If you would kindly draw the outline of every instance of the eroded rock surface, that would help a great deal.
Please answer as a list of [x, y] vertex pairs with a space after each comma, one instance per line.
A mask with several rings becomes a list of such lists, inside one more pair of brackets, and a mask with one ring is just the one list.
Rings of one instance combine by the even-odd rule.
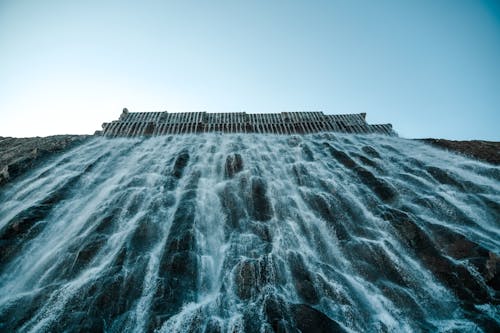
[[83, 135], [58, 135], [54, 136], [21, 138], [4, 137], [0, 137], [0, 186], [15, 178], [24, 172], [33, 168], [46, 158], [58, 153], [62, 152], [88, 139], [91, 136]]
[[435, 146], [442, 148], [484, 161], [496, 165], [500, 165], [500, 142], [486, 141], [477, 140], [465, 141], [457, 141], [442, 139], [433, 139], [429, 138], [427, 139], [422, 139], [420, 140]]

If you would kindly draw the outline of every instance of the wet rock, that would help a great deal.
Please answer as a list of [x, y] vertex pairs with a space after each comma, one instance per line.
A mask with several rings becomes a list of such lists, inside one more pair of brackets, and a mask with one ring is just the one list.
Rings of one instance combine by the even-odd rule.
[[266, 296], [263, 307], [266, 318], [269, 325], [270, 325], [274, 332], [297, 332], [297, 329], [294, 327], [293, 322], [286, 303], [283, 299], [278, 296], [272, 294]]
[[328, 222], [330, 226], [335, 233], [336, 237], [341, 241], [347, 240], [350, 238], [349, 234], [343, 224], [341, 218], [337, 216], [336, 212], [332, 210], [333, 207], [337, 207], [341, 204], [338, 202], [332, 202], [330, 197], [326, 197], [326, 194], [308, 193], [304, 193], [303, 196], [306, 202], [311, 208], [313, 212], [317, 214], [323, 219]]
[[340, 305], [346, 305], [350, 307], [354, 306], [344, 290], [339, 288], [336, 288], [321, 275], [317, 273], [316, 278], [317, 284], [317, 288], [323, 292], [326, 297]]
[[379, 153], [372, 147], [368, 146], [363, 146], [362, 149], [362, 151], [366, 153], [368, 155], [375, 158], [381, 159], [381, 157]]
[[90, 136], [84, 135], [58, 135], [56, 136], [24, 138], [12, 138], [0, 137], [0, 186], [5, 184], [24, 173], [40, 165], [46, 160], [72, 148], [90, 139]]
[[84, 242], [84, 244], [78, 251], [75, 260], [74, 265], [75, 267], [84, 266], [88, 264], [95, 256], [106, 243], [107, 241], [107, 237], [103, 235], [95, 234]]
[[488, 257], [488, 251], [477, 244], [469, 240], [465, 236], [440, 225], [428, 225], [429, 228], [433, 237], [442, 250], [444, 250], [447, 254], [456, 259], [461, 259], [479, 257]]
[[397, 192], [394, 187], [385, 181], [375, 176], [369, 171], [361, 167], [356, 167], [355, 171], [358, 176], [366, 186], [373, 190], [373, 191], [382, 201], [386, 202], [390, 202], [394, 201], [397, 197]]
[[500, 293], [500, 256], [494, 253], [490, 252], [487, 254], [489, 255], [486, 261], [485, 268], [482, 273], [488, 285], [496, 291], [494, 292]]
[[488, 162], [495, 165], [500, 165], [500, 142], [484, 141], [475, 140], [469, 141], [457, 141], [441, 139], [420, 139], [420, 140], [435, 146], [459, 153], [471, 157], [476, 158], [483, 161]]
[[169, 253], [189, 251], [193, 251], [195, 248], [195, 238], [194, 229], [188, 228], [190, 229], [186, 228], [182, 230], [176, 230], [175, 229], [176, 233], [169, 237], [168, 246], [167, 244], [167, 249]]
[[247, 299], [258, 297], [260, 292], [268, 285], [275, 285], [280, 282], [281, 277], [281, 272], [279, 272], [274, 261], [271, 256], [266, 255], [262, 255], [255, 259], [245, 259], [239, 262], [235, 267], [233, 271], [233, 277], [236, 288], [237, 295], [242, 299], [249, 300]]
[[243, 169], [243, 162], [242, 157], [240, 154], [236, 153], [227, 156], [225, 164], [225, 170], [224, 168], [226, 178], [233, 178], [235, 174], [240, 173]]
[[381, 200], [388, 202], [393, 201], [397, 196], [397, 192], [393, 187], [383, 180], [374, 176], [371, 172], [360, 166], [350, 157], [342, 151], [336, 149], [329, 144], [325, 144], [325, 146], [332, 156], [338, 161], [346, 167], [353, 170], [365, 185], [372, 189]]
[[349, 242], [349, 246], [346, 246], [345, 251], [349, 253], [349, 259], [356, 271], [368, 281], [377, 284], [380, 282], [389, 281], [394, 284], [395, 288], [398, 285], [403, 287], [407, 287], [407, 284], [402, 273], [404, 271], [397, 263], [392, 260], [390, 256], [383, 247], [376, 244], [367, 244], [356, 242]]
[[46, 303], [57, 285], [55, 284], [42, 288], [39, 293], [33, 294], [23, 295], [12, 302], [6, 307], [4, 307], [0, 313], [0, 332], [14, 332], [18, 331], [20, 327], [24, 325], [34, 317], [41, 306], [42, 307]]
[[32, 239], [42, 232], [46, 224], [45, 220], [49, 215], [55, 206], [73, 191], [75, 191], [76, 185], [82, 176], [82, 173], [67, 180], [56, 189], [32, 206], [22, 211], [6, 224], [4, 228], [0, 231], [0, 266], [9, 260], [10, 256], [16, 252], [24, 242]]
[[451, 185], [456, 187], [460, 189], [464, 188], [463, 187], [460, 182], [454, 179], [450, 172], [444, 170], [436, 167], [430, 166], [429, 165], [426, 169], [433, 178], [437, 181], [442, 184]]
[[384, 216], [385, 219], [391, 222], [392, 226], [396, 228], [400, 236], [415, 253], [422, 262], [433, 274], [453, 291], [466, 307], [470, 307], [474, 304], [491, 302], [492, 300], [484, 282], [478, 280], [476, 276], [469, 271], [463, 264], [453, 262], [447, 257], [442, 255], [437, 246], [431, 239], [428, 234], [421, 229], [409, 215], [401, 211], [394, 209], [388, 209], [388, 211]]
[[311, 180], [309, 179], [311, 178], [309, 173], [307, 170], [306, 166], [300, 163], [297, 163], [292, 165], [292, 173], [297, 184], [297, 185], [302, 186], [309, 184], [310, 184]]
[[190, 157], [187, 151], [182, 151], [177, 157], [174, 163], [174, 165], [172, 171], [172, 176], [178, 179], [182, 178], [183, 172], [188, 163]]
[[396, 308], [408, 308], [413, 310], [407, 314], [414, 322], [418, 323], [418, 327], [421, 331], [426, 332], [434, 332], [438, 329], [428, 321], [426, 319], [425, 309], [425, 305], [419, 304], [415, 299], [414, 295], [410, 292], [408, 288], [399, 287], [389, 282], [382, 281], [378, 285], [379, 290], [392, 302]]
[[258, 265], [256, 261], [252, 260], [244, 260], [237, 265], [234, 272], [234, 280], [236, 284], [236, 292], [238, 296], [242, 299], [249, 299], [258, 292], [259, 288], [259, 280], [260, 270]]
[[287, 142], [290, 147], [294, 147], [298, 146], [301, 141], [302, 141], [300, 137], [296, 136], [292, 136], [287, 139]]
[[306, 144], [302, 144], [304, 145], [301, 145], [301, 150], [303, 159], [310, 162], [313, 161], [314, 161], [314, 155], [310, 148]]
[[210, 318], [206, 324], [205, 326], [204, 333], [221, 333], [223, 332], [223, 328], [221, 324], [218, 320], [211, 318]]
[[356, 158], [362, 163], [367, 166], [377, 169], [379, 169], [379, 167], [377, 163], [364, 156], [359, 154], [353, 153], [352, 155]]
[[432, 231], [433, 238], [443, 252], [453, 258], [460, 260], [465, 260], [473, 266], [481, 276], [486, 284], [490, 286], [496, 292], [500, 292], [499, 284], [500, 276], [500, 257], [494, 253], [489, 251], [478, 244], [468, 239], [463, 235], [453, 231], [443, 226], [435, 225], [428, 226]]
[[259, 221], [266, 221], [270, 220], [273, 216], [273, 211], [271, 203], [269, 198], [267, 195], [267, 185], [263, 179], [259, 178], [253, 178], [251, 184], [251, 207], [250, 211], [253, 218]]
[[335, 159], [347, 168], [352, 169], [359, 165], [357, 165], [354, 160], [349, 157], [346, 153], [335, 148], [329, 144], [328, 143], [324, 143], [324, 145], [327, 150]]
[[147, 216], [140, 220], [137, 227], [133, 233], [129, 243], [132, 249], [140, 253], [150, 249], [150, 247], [158, 241], [160, 236], [160, 229], [156, 222], [151, 221]]
[[84, 239], [80, 239], [71, 246], [70, 246], [65, 254], [60, 256], [56, 263], [52, 263], [52, 268], [43, 275], [43, 279], [39, 280], [41, 284], [47, 283], [48, 284], [67, 280], [75, 277], [84, 269], [88, 266], [107, 242], [107, 236], [101, 234], [95, 233]]
[[104, 274], [95, 279], [90, 280], [80, 287], [80, 291], [67, 300], [64, 311], [57, 321], [51, 323], [47, 330], [57, 332], [69, 331], [82, 332], [90, 331], [94, 332], [115, 331], [121, 331], [126, 323], [122, 318], [126, 313], [130, 311], [141, 294], [141, 283], [147, 263], [144, 258], [134, 258], [133, 254], [124, 250], [119, 253], [105, 270]]
[[292, 274], [294, 285], [298, 295], [306, 302], [310, 304], [317, 304], [319, 301], [319, 296], [315, 288], [313, 279], [310, 273], [307, 269], [305, 265], [302, 257], [299, 253], [291, 252], [288, 257], [288, 261], [290, 270]]
[[151, 309], [151, 319], [149, 325], [150, 330], [157, 328], [166, 320], [180, 310], [184, 304], [195, 300], [198, 287], [198, 270], [199, 260], [196, 251], [196, 241], [194, 229], [194, 223], [196, 211], [196, 186], [198, 177], [194, 175], [190, 175], [190, 180], [188, 180], [187, 190], [183, 193], [176, 211], [165, 243], [164, 252], [160, 259], [159, 276], [158, 286]]
[[0, 268], [11, 259], [11, 257], [17, 253], [25, 242], [35, 237], [42, 232], [46, 225], [45, 218], [49, 215], [55, 204], [59, 199], [59, 195], [56, 193], [46, 197], [45, 199], [38, 203], [21, 212], [10, 221], [6, 225], [0, 232]]
[[262, 241], [270, 243], [272, 241], [272, 237], [271, 232], [268, 226], [264, 224], [260, 223], [252, 223], [250, 222], [249, 228], [255, 235], [259, 237]]
[[296, 324], [296, 328], [300, 330], [300, 332], [331, 333], [342, 333], [347, 332], [342, 326], [321, 312], [307, 305], [303, 304], [294, 304], [290, 306], [292, 314]]
[[237, 194], [237, 189], [231, 184], [229, 183], [225, 185], [223, 190], [219, 192], [219, 197], [224, 213], [226, 217], [226, 227], [228, 232], [232, 231], [239, 228], [240, 222], [239, 224], [240, 219], [245, 218], [245, 210], [241, 207], [245, 207], [243, 203]]
[[448, 219], [453, 221], [458, 224], [462, 224], [468, 226], [473, 226], [477, 223], [467, 215], [458, 207], [453, 203], [443, 197], [437, 193], [432, 193], [431, 195], [423, 197], [419, 197], [415, 198], [414, 203], [418, 205], [426, 208], [434, 214], [434, 216], [438, 217], [442, 219]]
[[230, 332], [259, 332], [263, 331], [267, 333], [271, 333], [271, 330], [262, 330], [262, 326], [264, 326], [262, 320], [262, 316], [259, 312], [259, 309], [253, 304], [246, 307], [243, 312], [242, 320], [242, 324], [238, 324], [233, 326]]
[[[396, 309], [395, 318], [409, 325], [409, 331], [435, 331], [441, 327], [441, 319], [478, 326], [478, 330], [498, 332], [494, 310], [499, 303], [499, 256], [490, 250], [496, 249], [497, 241], [484, 230], [491, 230], [500, 207], [495, 201], [495, 179], [478, 174], [476, 168], [494, 168], [476, 163], [465, 163], [457, 168], [465, 171], [449, 175], [468, 189], [458, 176], [477, 174], [482, 193], [459, 192], [453, 185], [446, 195], [434, 192], [432, 176], [409, 158], [403, 148], [399, 149], [401, 155], [385, 161], [392, 164], [387, 167], [378, 161], [380, 170], [367, 163], [377, 158], [365, 152], [354, 152], [365, 139], [352, 138], [342, 154], [334, 153], [342, 162], [332, 159], [311, 164], [300, 146], [290, 150], [261, 145], [270, 150], [265, 162], [242, 172], [231, 160], [228, 176], [233, 178], [201, 191], [218, 191], [222, 209], [216, 204], [206, 217], [197, 210], [198, 204], [207, 209], [197, 187], [203, 160], [210, 160], [218, 169], [203, 172], [218, 179], [227, 170], [216, 144], [212, 156], [194, 156], [196, 150], [207, 152], [206, 142], [221, 141], [211, 135], [198, 142], [174, 140], [193, 149], [193, 154], [182, 164], [179, 155], [162, 157], [158, 166], [136, 164], [131, 170], [136, 173], [122, 178], [124, 169], [101, 171], [102, 162], [123, 166], [129, 156], [113, 153], [105, 161], [93, 158], [94, 151], [89, 147], [88, 165], [73, 168], [89, 173], [61, 191], [25, 193], [19, 208], [30, 202], [36, 202], [16, 217], [18, 223], [6, 220], [5, 213], [0, 237], [22, 264], [14, 268], [13, 256], [7, 260], [0, 285], [7, 293], [0, 312], [0, 332], [30, 331], [43, 320], [55, 318], [44, 330], [59, 332], [98, 331], [115, 332], [135, 330], [152, 332], [181, 311], [182, 330], [208, 332], [240, 331], [255, 332], [291, 332], [342, 331], [348, 327], [351, 331], [392, 330], [391, 324], [375, 314]], [[288, 170], [280, 181], [291, 193], [275, 193], [263, 170], [274, 156], [280, 156]], [[41, 232], [64, 221], [56, 221], [56, 214], [68, 212], [67, 238], [61, 251], [31, 251], [58, 243], [59, 238]], [[424, 281], [415, 281], [416, 277], [430, 274], [446, 289], [446, 298], [438, 299]], [[146, 305], [146, 327], [134, 328], [139, 302], [146, 293], [153, 298]], [[323, 155], [318, 136], [304, 136], [297, 145], [307, 144], [316, 155]], [[67, 158], [60, 169], [47, 171], [45, 177], [61, 171], [61, 180], [73, 175], [72, 160]], [[396, 202], [384, 190], [385, 183], [401, 186], [401, 200]], [[156, 139], [141, 140], [141, 147], [133, 155], [154, 151]], [[402, 163], [417, 183], [406, 183], [399, 174]], [[252, 156], [256, 141], [245, 141], [245, 155]], [[151, 262], [158, 271], [148, 280]], [[17, 185], [5, 187], [7, 195], [12, 195]], [[334, 147], [343, 147], [343, 138], [339, 136]], [[93, 181], [109, 180], [110, 188]], [[387, 224], [373, 216], [382, 212]], [[56, 303], [65, 305], [60, 311], [51, 307]], [[127, 143], [135, 140], [117, 140], [116, 146]], [[364, 193], [368, 196], [353, 198], [352, 193]], [[278, 138], [279, 147], [285, 145], [286, 139]], [[33, 268], [29, 267], [28, 255], [32, 256]], [[424, 167], [433, 161], [424, 157]], [[81, 206], [86, 211], [70, 213]], [[17, 280], [19, 270], [27, 275]], [[4, 196], [14, 208], [17, 203]], [[238, 135], [239, 140], [247, 140], [248, 136]], [[458, 296], [448, 298], [448, 291]], [[361, 292], [366, 286], [369, 296]], [[262, 223], [273, 216], [272, 222]]]

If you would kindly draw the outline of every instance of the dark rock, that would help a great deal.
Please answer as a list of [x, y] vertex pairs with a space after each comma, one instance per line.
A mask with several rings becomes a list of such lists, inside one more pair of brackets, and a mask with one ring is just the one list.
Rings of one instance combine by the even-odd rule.
[[250, 223], [249, 227], [251, 231], [263, 241], [266, 242], [270, 242], [272, 241], [272, 237], [271, 232], [268, 226], [268, 225], [260, 223]]
[[285, 301], [278, 296], [272, 294], [266, 296], [263, 306], [267, 321], [275, 333], [276, 332], [282, 333], [289, 332], [297, 332], [297, 329], [293, 325], [292, 319], [289, 313], [288, 307]]
[[451, 185], [461, 189], [463, 188], [460, 182], [454, 179], [450, 172], [436, 167], [430, 166], [429, 165], [426, 169], [429, 174], [437, 181], [442, 184]]
[[391, 202], [397, 198], [397, 192], [394, 187], [385, 181], [373, 175], [373, 173], [361, 167], [356, 167], [355, 172], [365, 185], [369, 187], [382, 201], [387, 202]]
[[273, 214], [272, 206], [269, 198], [267, 195], [267, 185], [262, 178], [253, 178], [251, 184], [251, 207], [250, 211], [253, 218], [259, 221], [267, 221], [272, 218]]
[[310, 304], [317, 304], [319, 301], [319, 296], [315, 288], [315, 285], [312, 277], [310, 273], [307, 269], [305, 265], [302, 257], [299, 253], [291, 252], [288, 257], [288, 261], [290, 270], [292, 274], [293, 279], [295, 288], [299, 296], [306, 302]]
[[141, 252], [148, 250], [152, 245], [156, 243], [160, 236], [160, 229], [158, 225], [146, 216], [138, 222], [138, 226], [133, 233], [129, 243], [132, 249], [136, 251]]
[[225, 164], [225, 174], [226, 178], [233, 178], [235, 174], [243, 170], [243, 161], [241, 155], [237, 153], [235, 153], [227, 156]]
[[324, 145], [333, 157], [343, 165], [348, 168], [353, 170], [358, 176], [364, 184], [371, 188], [380, 199], [387, 202], [393, 201], [397, 197], [397, 193], [395, 189], [389, 184], [385, 181], [375, 176], [371, 172], [360, 166], [350, 157], [342, 151], [336, 149], [329, 144], [325, 143]]
[[500, 292], [499, 284], [500, 276], [500, 257], [494, 253], [489, 251], [478, 244], [468, 239], [463, 235], [449, 229], [443, 226], [437, 225], [431, 225], [432, 234], [435, 241], [443, 252], [455, 259], [462, 260], [467, 260], [477, 271], [483, 279], [484, 282], [496, 292]]
[[490, 163], [496, 165], [500, 165], [500, 142], [484, 141], [477, 140], [469, 141], [457, 141], [441, 139], [419, 139], [419, 140], [430, 144], [434, 146], [446, 149], [452, 151]]
[[151, 318], [148, 329], [153, 330], [161, 325], [161, 323], [179, 311], [184, 304], [195, 300], [198, 287], [198, 256], [196, 253], [196, 242], [194, 228], [194, 222], [196, 210], [196, 188], [199, 175], [195, 174], [190, 175], [186, 189], [181, 198], [173, 219], [160, 261], [158, 287], [151, 308]]
[[290, 147], [294, 147], [298, 146], [301, 141], [302, 141], [300, 137], [296, 136], [292, 136], [287, 139], [287, 142]]
[[266, 285], [273, 285], [281, 279], [280, 272], [276, 269], [276, 265], [270, 256], [265, 255], [254, 259], [245, 259], [238, 262], [233, 271], [234, 276], [233, 277], [236, 288], [237, 295], [242, 299], [247, 300], [253, 298], [258, 297]]
[[222, 328], [220, 323], [216, 320], [212, 318], [206, 323], [204, 333], [221, 333], [223, 332], [223, 328]]
[[353, 169], [357, 166], [358, 166], [354, 160], [349, 157], [346, 153], [335, 148], [329, 144], [328, 143], [324, 143], [325, 148], [327, 149], [332, 156], [333, 157], [339, 162], [347, 168], [352, 169]]
[[379, 153], [372, 147], [368, 146], [363, 146], [362, 149], [362, 151], [366, 153], [368, 155], [372, 157], [380, 159], [381, 157]]
[[344, 241], [350, 239], [350, 236], [343, 223], [340, 223], [343, 219], [338, 216], [336, 212], [331, 208], [338, 207], [341, 203], [336, 201], [335, 203], [330, 201], [334, 199], [332, 197], [325, 194], [309, 193], [304, 193], [303, 196], [306, 202], [311, 208], [315, 213], [319, 214], [319, 216], [327, 222], [335, 233], [336, 236], [339, 240]]
[[310, 176], [308, 171], [307, 170], [306, 166], [300, 163], [297, 163], [292, 165], [292, 173], [294, 177], [296, 182], [298, 186], [303, 186], [309, 183], [310, 181]]
[[466, 308], [473, 307], [473, 304], [480, 304], [494, 301], [490, 297], [486, 286], [484, 282], [478, 280], [476, 276], [469, 271], [463, 264], [455, 263], [441, 253], [438, 247], [432, 240], [428, 234], [421, 229], [409, 215], [401, 211], [394, 209], [388, 209], [388, 212], [383, 217], [390, 222], [397, 231], [400, 236], [415, 253], [425, 266], [440, 280], [452, 290], [463, 303]]
[[307, 305], [303, 304], [294, 304], [290, 306], [292, 314], [296, 324], [296, 328], [300, 330], [300, 332], [307, 333], [333, 333], [340, 332], [342, 333], [347, 332], [342, 326], [321, 312]]
[[75, 267], [84, 266], [90, 262], [104, 245], [105, 245], [107, 241], [107, 237], [103, 235], [96, 234], [89, 238], [86, 239], [82, 247], [78, 251], [74, 263], [73, 263]]
[[314, 161], [314, 155], [310, 148], [305, 144], [302, 144], [301, 147], [302, 156], [304, 160], [309, 161]]
[[258, 265], [255, 260], [244, 260], [239, 263], [236, 267], [234, 273], [234, 280], [236, 284], [236, 292], [238, 296], [242, 299], [249, 299], [259, 291], [259, 278], [260, 270]]
[[20, 327], [29, 321], [36, 313], [43, 304], [45, 304], [50, 297], [53, 291], [57, 287], [56, 283], [52, 285], [41, 289], [39, 293], [32, 293], [23, 295], [12, 302], [6, 307], [1, 310], [0, 317], [0, 332], [14, 332], [18, 331]]
[[90, 138], [90, 136], [84, 135], [58, 135], [56, 136], [24, 138], [10, 138], [0, 137], [0, 186], [6, 183], [39, 165], [48, 158], [52, 157], [64, 151], [66, 151], [82, 143]]
[[172, 176], [178, 179], [182, 177], [183, 172], [185, 168], [186, 167], [190, 157], [187, 151], [182, 151], [177, 157], [174, 164], [172, 171]]
[[377, 169], [379, 169], [379, 167], [377, 163], [370, 159], [360, 154], [354, 153], [352, 155], [357, 158], [360, 162], [367, 166]]
[[219, 198], [224, 212], [226, 217], [226, 229], [233, 230], [239, 228], [239, 222], [245, 215], [245, 211], [242, 209], [243, 205], [239, 197], [235, 192], [238, 190], [231, 183], [227, 183], [222, 191], [219, 192]]

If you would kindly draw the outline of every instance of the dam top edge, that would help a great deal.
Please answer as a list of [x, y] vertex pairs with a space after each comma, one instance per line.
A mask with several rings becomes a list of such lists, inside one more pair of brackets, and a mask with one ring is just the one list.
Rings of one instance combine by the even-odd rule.
[[366, 134], [375, 133], [396, 136], [391, 124], [367, 124], [366, 119], [366, 113], [348, 114], [325, 114], [321, 111], [289, 111], [277, 113], [252, 113], [242, 112], [220, 113], [212, 113], [204, 111], [196, 112], [169, 112], [165, 111], [149, 112], [130, 112], [125, 107], [118, 119], [102, 124], [102, 131], [96, 131], [96, 135], [111, 137], [130, 137], [213, 132], [226, 133], [260, 133], [283, 134], [303, 134], [327, 132], [336, 132]]

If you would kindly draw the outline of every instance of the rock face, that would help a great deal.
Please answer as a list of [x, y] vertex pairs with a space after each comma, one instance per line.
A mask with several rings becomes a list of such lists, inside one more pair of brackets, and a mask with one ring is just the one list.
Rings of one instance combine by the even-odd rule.
[[386, 136], [320, 134], [304, 136], [209, 134], [120, 139], [94, 137], [68, 150], [86, 137], [61, 137], [3, 141], [5, 165], [27, 172], [0, 189], [0, 332], [250, 332], [500, 332], [500, 230], [500, 168], [443, 151], [418, 141]]
[[84, 141], [90, 137], [85, 135], [55, 135], [57, 136], [21, 138], [0, 137], [0, 186], [20, 175], [24, 172], [36, 166], [45, 159], [72, 147], [75, 145]]
[[425, 139], [419, 139], [434, 146], [443, 148], [452, 151], [460, 153], [465, 155], [471, 157], [496, 165], [500, 165], [500, 142], [484, 141], [477, 140], [467, 141], [457, 141], [441, 139], [434, 139], [429, 138]]

